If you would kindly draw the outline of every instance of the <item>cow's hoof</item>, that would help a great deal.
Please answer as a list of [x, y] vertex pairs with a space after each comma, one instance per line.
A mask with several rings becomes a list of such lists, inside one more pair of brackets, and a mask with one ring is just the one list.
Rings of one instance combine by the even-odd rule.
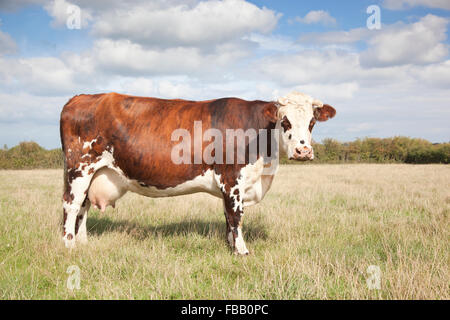
[[66, 248], [71, 249], [75, 247], [75, 237], [73, 237], [73, 235], [69, 233], [63, 238], [65, 245]]
[[87, 236], [80, 236], [78, 237], [77, 235], [76, 240], [77, 242], [83, 245], [87, 244], [88, 242]]
[[242, 251], [241, 252], [237, 250], [234, 250], [234, 255], [241, 256], [246, 256], [250, 254], [250, 252], [248, 250]]

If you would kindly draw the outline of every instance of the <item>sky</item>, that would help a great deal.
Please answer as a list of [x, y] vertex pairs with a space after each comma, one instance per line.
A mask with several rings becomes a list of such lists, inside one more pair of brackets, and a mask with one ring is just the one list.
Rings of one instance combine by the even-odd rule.
[[[12, 147], [22, 141], [35, 141], [47, 148], [60, 148], [59, 117], [63, 106], [72, 96], [83, 93], [116, 92], [133, 95], [200, 100], [234, 96], [250, 100], [274, 100], [294, 90], [306, 93], [334, 107], [338, 111], [335, 118], [314, 128], [313, 137], [316, 142], [328, 137], [347, 142], [358, 138], [404, 136], [426, 139], [433, 142], [450, 142], [450, 66], [448, 28], [450, 20], [450, 0], [299, 1], [277, 0], [209, 0], [129, 0], [0, 0], [0, 146]], [[378, 11], [368, 10], [374, 4]]]

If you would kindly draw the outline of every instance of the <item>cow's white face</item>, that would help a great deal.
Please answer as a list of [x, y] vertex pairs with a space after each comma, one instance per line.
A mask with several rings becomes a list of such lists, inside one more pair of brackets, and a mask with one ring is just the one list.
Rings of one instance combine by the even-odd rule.
[[287, 155], [289, 159], [302, 160], [310, 160], [314, 159], [314, 153], [311, 144], [311, 131], [316, 121], [325, 121], [335, 116], [336, 111], [330, 105], [324, 105], [321, 101], [314, 99], [308, 95], [297, 92], [293, 92], [288, 95], [278, 99], [279, 108], [278, 109], [278, 118], [277, 127], [280, 131], [280, 149]]

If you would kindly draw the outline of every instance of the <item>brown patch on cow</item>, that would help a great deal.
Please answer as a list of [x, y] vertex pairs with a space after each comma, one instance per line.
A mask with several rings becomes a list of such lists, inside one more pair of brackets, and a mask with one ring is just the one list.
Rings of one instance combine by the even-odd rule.
[[264, 113], [265, 118], [269, 120], [270, 122], [275, 123], [278, 121], [278, 109], [275, 104], [276, 103], [268, 103], [264, 108], [263, 115]]
[[291, 129], [292, 127], [291, 123], [290, 122], [286, 116], [284, 116], [281, 121], [281, 123], [280, 123], [283, 128], [284, 132], [285, 132]]
[[72, 240], [73, 238], [73, 236], [70, 232], [67, 236], [67, 240]]
[[81, 218], [84, 216], [77, 215], [75, 225], [75, 235], [79, 234], [78, 233], [78, 231], [80, 226]]
[[63, 217], [62, 226], [63, 236], [67, 235], [66, 234], [65, 226], [67, 218], [67, 213], [65, 209], [63, 209]]
[[316, 123], [316, 119], [313, 117], [310, 122], [309, 127], [309, 131], [312, 132], [313, 128]]
[[129, 109], [133, 104], [134, 99], [132, 97], [129, 97], [125, 98], [122, 102], [122, 104], [125, 109]]
[[74, 198], [74, 195], [70, 193], [71, 192], [66, 190], [63, 194], [63, 200], [68, 203], [71, 204]]
[[73, 169], [69, 172], [68, 173], [68, 180], [69, 184], [71, 184], [73, 180], [82, 176], [82, 172], [81, 171], [76, 169], [77, 168], [71, 168]]

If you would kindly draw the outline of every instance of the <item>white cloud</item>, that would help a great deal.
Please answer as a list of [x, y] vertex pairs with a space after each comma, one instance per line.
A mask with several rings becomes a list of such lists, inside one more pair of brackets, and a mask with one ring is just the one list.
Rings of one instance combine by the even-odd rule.
[[443, 9], [450, 10], [450, 2], [447, 0], [384, 0], [383, 5], [385, 7], [392, 10], [400, 10], [409, 8], [417, 6], [421, 6], [433, 8], [438, 8]]
[[429, 14], [413, 24], [408, 24], [398, 23], [376, 32], [375, 35], [368, 40], [369, 47], [367, 51], [363, 52], [361, 56], [361, 63], [365, 66], [386, 66], [408, 64], [427, 64], [441, 61], [446, 58], [449, 52], [447, 44], [443, 43], [446, 39], [446, 34], [448, 19]]
[[295, 20], [302, 23], [309, 24], [314, 24], [319, 23], [325, 25], [335, 25], [336, 23], [336, 19], [330, 15], [327, 11], [322, 10], [318, 10], [316, 11], [311, 11], [307, 13], [304, 17], [296, 17]]
[[10, 35], [0, 30], [0, 55], [3, 54], [8, 54], [16, 52], [17, 46], [15, 42], [11, 37]]
[[27, 93], [39, 96], [69, 96], [74, 94], [95, 92], [111, 77], [97, 70], [93, 63], [92, 59], [73, 54], [64, 56], [59, 58], [55, 57], [10, 58], [0, 58], [0, 92], [17, 93]]
[[[155, 87], [154, 82], [152, 79], [141, 77], [129, 77], [125, 78], [121, 77], [118, 85], [112, 84], [111, 87], [111, 91], [120, 91], [121, 93], [133, 95], [144, 96], [150, 96], [154, 95], [155, 91]], [[120, 88], [120, 90], [117, 89]]]
[[413, 64], [428, 64], [438, 62], [445, 60], [449, 53], [449, 46], [444, 42], [447, 38], [446, 32], [449, 19], [429, 14], [421, 18], [417, 22], [408, 24], [400, 22], [390, 25], [385, 25], [379, 30], [370, 30], [362, 28], [358, 28], [347, 31], [340, 31], [320, 33], [311, 33], [302, 35], [299, 40], [301, 44], [325, 45], [336, 44], [350, 44], [362, 41], [367, 44], [367, 49], [361, 52], [361, 64], [365, 67], [386, 67], [398, 65]]
[[67, 94], [79, 87], [74, 80], [73, 75], [73, 70], [69, 67], [60, 59], [52, 57], [41, 57], [37, 58], [17, 59], [0, 59], [0, 83], [4, 89], [11, 91], [23, 91], [38, 95], [51, 95], [55, 96]]
[[227, 0], [221, 1], [213, 0], [198, 3], [194, 6], [180, 4], [172, 7], [162, 8], [153, 8], [154, 4], [141, 4], [127, 8], [112, 10], [99, 14], [99, 18], [93, 27], [93, 31], [96, 36], [114, 39], [126, 39], [136, 43], [155, 46], [211, 46], [215, 44], [232, 41], [252, 32], [267, 33], [274, 29], [280, 16], [273, 11], [266, 8], [260, 8], [248, 2], [241, 0]]
[[93, 47], [91, 59], [106, 73], [114, 73], [124, 75], [145, 75], [172, 74], [184, 74], [189, 73], [193, 74], [218, 71], [216, 70], [227, 65], [248, 54], [245, 49], [232, 43], [227, 43], [217, 46], [216, 50], [209, 52], [203, 52], [201, 49], [192, 47], [180, 47], [160, 49], [150, 49], [128, 40], [108, 40], [98, 40]]
[[333, 31], [320, 33], [318, 32], [314, 32], [302, 34], [299, 39], [301, 43], [316, 44], [328, 44], [326, 45], [335, 44], [348, 44], [364, 40], [368, 40], [373, 34], [375, 32], [366, 28], [356, 28], [348, 31]]
[[354, 73], [359, 69], [358, 55], [334, 50], [323, 51], [319, 50], [303, 50], [293, 54], [281, 54], [263, 58], [258, 63], [258, 69], [269, 78], [279, 83], [287, 86], [308, 84], [320, 82], [321, 83], [338, 83], [352, 81], [354, 78]]
[[168, 80], [163, 80], [159, 82], [158, 90], [159, 96], [166, 98], [190, 97], [194, 96], [198, 96], [198, 88], [197, 90], [186, 83], [174, 83]]
[[440, 63], [428, 65], [423, 68], [417, 69], [412, 70], [412, 76], [424, 83], [435, 88], [439, 88], [443, 89], [447, 91], [449, 98], [450, 96], [450, 59]]
[[[154, 10], [173, 7], [179, 5], [184, 5], [188, 7], [192, 7], [196, 5], [199, 1], [199, 0], [136, 0], [129, 0], [125, 1], [121, 0], [72, 0], [70, 1], [84, 9], [87, 9], [93, 12], [98, 12], [96, 13], [104, 12], [112, 10], [121, 10], [138, 6], [145, 4], [151, 9]], [[42, 1], [49, 1], [47, 0], [39, 0]]]
[[377, 67], [367, 68], [361, 65], [360, 53], [323, 48], [312, 50], [303, 50], [290, 54], [279, 54], [259, 59], [252, 66], [256, 73], [253, 77], [259, 79], [270, 79], [280, 87], [297, 89], [303, 91], [326, 92], [331, 93], [334, 98], [345, 99], [351, 98], [362, 89], [374, 90], [368, 96], [373, 97], [378, 91], [391, 92], [396, 95], [410, 95], [423, 89], [437, 91], [450, 88], [450, 60], [426, 65], [415, 65], [411, 64], [385, 67]]
[[301, 45], [292, 41], [289, 37], [278, 35], [266, 35], [253, 33], [248, 36], [243, 37], [243, 40], [247, 40], [253, 42], [257, 44], [259, 49], [269, 51], [287, 52], [295, 50], [303, 49]]
[[46, 123], [49, 124], [55, 123], [59, 118], [60, 111], [67, 100], [67, 97], [42, 96], [30, 94], [26, 92], [16, 93], [6, 93], [0, 92], [0, 114], [9, 116], [0, 118], [0, 123], [5, 123], [24, 122], [31, 121], [40, 124]]
[[[53, 18], [52, 25], [58, 27], [62, 26], [66, 26], [68, 20], [75, 12], [69, 9], [74, 6], [74, 4], [65, 0], [54, 0], [47, 3], [44, 7], [47, 12]], [[80, 27], [84, 28], [88, 26], [90, 20], [92, 20], [92, 15], [90, 10], [84, 8], [82, 11], [80, 7], [79, 15], [80, 13]]]

